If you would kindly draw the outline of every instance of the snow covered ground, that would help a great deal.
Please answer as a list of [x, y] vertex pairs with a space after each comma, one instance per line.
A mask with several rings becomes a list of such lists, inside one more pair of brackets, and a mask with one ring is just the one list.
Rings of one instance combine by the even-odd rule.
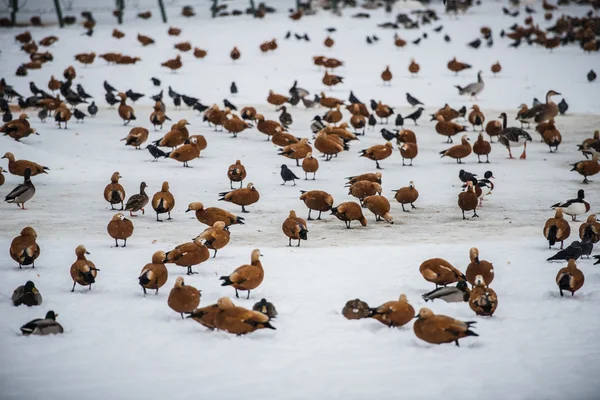
[[[575, 146], [600, 127], [598, 83], [587, 83], [585, 73], [600, 64], [599, 54], [589, 55], [576, 47], [557, 48], [553, 53], [537, 48], [512, 49], [497, 33], [517, 20], [500, 15], [501, 2], [488, 2], [458, 19], [447, 17], [422, 29], [430, 38], [399, 51], [393, 45], [393, 31], [383, 31], [375, 25], [392, 19], [377, 10], [369, 21], [348, 18], [357, 10], [346, 10], [341, 18], [324, 14], [292, 22], [283, 11], [292, 4], [274, 3], [281, 11], [260, 21], [245, 17], [210, 20], [197, 6], [198, 17], [185, 21], [171, 12], [169, 25], [183, 28], [180, 38], [168, 37], [155, 9], [153, 19], [144, 22], [127, 13], [123, 40], [112, 39], [113, 17], [99, 15], [94, 37], [79, 36], [82, 27], [30, 29], [36, 40], [54, 33], [61, 39], [50, 49], [56, 60], [22, 79], [11, 74], [26, 59], [12, 39], [21, 29], [0, 30], [2, 74], [21, 94], [28, 94], [29, 80], [44, 88], [51, 74], [60, 77], [75, 53], [118, 51], [143, 58], [136, 67], [108, 66], [99, 58], [90, 68], [75, 64], [80, 82], [101, 107], [97, 117], [60, 131], [50, 120], [42, 125], [31, 111], [32, 125], [41, 133], [17, 143], [3, 136], [0, 151], [49, 166], [50, 174], [32, 178], [38, 191], [24, 212], [7, 203], [0, 208], [0, 341], [0, 398], [97, 399], [187, 398], [348, 399], [434, 398], [589, 399], [597, 397], [600, 353], [595, 340], [600, 330], [598, 314], [600, 274], [591, 260], [578, 261], [587, 281], [574, 298], [560, 298], [554, 279], [562, 263], [546, 263], [552, 252], [541, 234], [544, 221], [554, 214], [549, 205], [573, 197], [583, 187], [595, 213], [600, 200], [597, 176], [586, 186], [568, 165], [583, 158]], [[379, 98], [404, 115], [411, 112], [404, 98], [406, 90], [424, 102], [429, 113], [447, 103], [456, 108], [474, 103], [459, 97], [452, 85], [472, 82], [480, 68], [487, 85], [478, 102], [488, 121], [507, 111], [512, 124], [517, 106], [552, 89], [562, 93], [571, 107], [556, 123], [564, 138], [558, 152], [552, 155], [533, 130], [527, 161], [507, 159], [506, 149], [494, 144], [489, 164], [478, 164], [472, 154], [462, 166], [437, 154], [448, 147], [424, 116], [415, 130], [420, 148], [413, 167], [402, 167], [396, 144], [393, 156], [383, 162], [383, 194], [391, 201], [395, 224], [376, 223], [367, 209], [368, 226], [348, 230], [333, 216], [309, 223], [309, 239], [299, 248], [289, 248], [280, 227], [291, 208], [306, 217], [306, 207], [298, 198], [301, 190], [321, 189], [330, 192], [338, 203], [351, 200], [342, 178], [375, 170], [374, 162], [358, 157], [359, 150], [384, 142], [378, 128], [350, 145], [352, 150], [327, 163], [321, 158], [317, 179], [283, 187], [278, 173], [281, 163], [304, 175], [255, 129], [241, 133], [237, 139], [213, 131], [191, 109], [174, 110], [166, 95], [167, 113], [174, 121], [186, 117], [191, 133], [205, 135], [209, 146], [188, 170], [171, 159], [153, 163], [145, 150], [135, 151], [119, 142], [131, 129], [123, 126], [115, 110], [106, 109], [102, 80], [120, 89], [155, 94], [149, 78], [155, 76], [174, 89], [212, 105], [226, 97], [238, 106], [252, 105], [273, 120], [279, 115], [265, 102], [269, 89], [285, 94], [295, 79], [310, 92], [320, 92], [322, 73], [311, 64], [313, 54], [344, 59], [346, 66], [336, 71], [346, 82], [327, 94], [346, 99], [351, 88], [363, 102]], [[218, 201], [217, 193], [228, 190], [227, 167], [240, 158], [262, 198], [249, 209], [244, 226], [232, 226], [232, 242], [185, 280], [202, 291], [201, 307], [233, 293], [233, 289], [221, 287], [218, 277], [249, 261], [252, 248], [261, 248], [266, 279], [248, 300], [234, 300], [247, 308], [264, 296], [278, 306], [277, 331], [260, 331], [241, 338], [207, 330], [191, 320], [183, 320], [167, 306], [167, 294], [184, 268], [169, 266], [169, 280], [157, 296], [143, 297], [136, 278], [155, 250], [168, 250], [195, 237], [206, 227], [185, 211], [192, 200], [240, 213], [239, 207]], [[434, 287], [422, 278], [417, 267], [427, 258], [442, 257], [464, 271], [469, 261], [468, 249], [477, 246], [483, 259], [493, 262], [497, 273], [492, 286], [499, 296], [499, 306], [493, 318], [477, 318], [466, 304], [428, 303], [434, 312], [476, 322], [478, 336], [462, 340], [461, 347], [428, 345], [415, 337], [411, 323], [400, 329], [389, 329], [374, 320], [346, 321], [340, 313], [346, 301], [358, 297], [374, 307], [405, 292], [415, 309], [426, 306], [420, 296]], [[132, 219], [136, 229], [126, 249], [114, 249], [105, 228], [113, 214], [101, 194], [113, 171], [119, 171], [128, 196], [138, 191], [140, 181], [148, 182], [150, 196], [167, 180], [177, 201], [173, 221], [157, 223], [152, 213]], [[480, 219], [463, 221], [456, 200], [461, 188], [457, 175], [461, 167], [482, 177], [486, 170], [494, 171], [496, 189], [478, 212]], [[7, 252], [11, 240], [28, 224], [37, 230], [42, 253], [34, 269], [19, 270]], [[84, 244], [100, 272], [94, 289], [72, 292], [69, 271], [78, 244]], [[59, 337], [21, 337], [18, 327], [52, 309], [67, 332]], [[209, 52], [203, 61], [183, 53], [184, 66], [176, 75], [163, 70], [159, 63], [178, 54], [171, 45], [187, 40]], [[10, 305], [11, 292], [30, 278], [45, 296], [43, 306], [27, 309]], [[391, 192], [413, 180], [420, 193], [416, 211], [404, 213]], [[317, 110], [292, 109], [294, 135], [311, 138], [309, 124]], [[474, 51], [464, 44], [478, 37], [482, 24], [494, 29], [495, 46]], [[145, 98], [136, 103], [137, 125], [149, 128], [150, 100]], [[445, 65], [454, 55], [475, 67], [455, 78]], [[326, 26], [337, 26], [333, 50], [322, 46]], [[259, 43], [278, 37], [279, 49], [266, 55], [259, 52]], [[311, 43], [283, 40], [286, 31], [310, 34]], [[390, 88], [381, 86], [380, 73], [389, 64], [395, 77]], [[406, 68], [411, 57], [421, 63], [421, 75], [411, 79]], [[22, 178], [8, 174], [0, 192], [5, 196]], [[138, 32], [157, 39], [154, 47], [142, 48], [135, 38]], [[228, 53], [235, 44], [243, 52], [240, 62], [232, 64]], [[498, 59], [504, 71], [494, 79], [488, 69]], [[583, 15], [588, 9], [568, 6], [565, 13]], [[366, 46], [365, 35], [378, 34], [378, 44]], [[418, 31], [398, 31], [406, 41], [417, 37]], [[241, 92], [233, 98], [228, 91], [233, 79]], [[159, 139], [168, 129], [151, 133], [150, 140]], [[446, 32], [453, 38], [450, 46], [441, 39]], [[441, 23], [445, 28], [439, 35], [431, 29]], [[580, 223], [571, 223], [573, 241]]]

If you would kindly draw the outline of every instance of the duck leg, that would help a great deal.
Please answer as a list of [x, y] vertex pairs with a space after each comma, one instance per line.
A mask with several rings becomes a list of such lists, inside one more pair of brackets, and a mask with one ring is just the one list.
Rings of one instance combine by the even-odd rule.
[[512, 153], [510, 147], [508, 147], [509, 155], [509, 159], [514, 159], [514, 156], [513, 158]]
[[309, 209], [309, 213], [308, 218], [309, 221], [312, 220], [311, 215], [311, 211], [313, 210]]
[[242, 213], [250, 213], [244, 208], [246, 207], [242, 205]]
[[480, 155], [479, 154], [477, 155], [478, 159], [478, 163], [482, 163], [480, 159]]
[[299, 167], [300, 166], [299, 161], [300, 160], [296, 159], [296, 166]]
[[319, 215], [317, 219], [317, 220], [321, 220], [321, 211], [319, 211]]
[[411, 203], [411, 207], [412, 209], [416, 209], [416, 207], [412, 204], [414, 203]]
[[313, 179], [311, 180], [316, 180], [316, 172], [314, 172], [313, 175]]
[[74, 280], [73, 286], [71, 292], [74, 292], [74, 288], [75, 288], [76, 283]]
[[238, 290], [236, 288], [235, 291], [236, 298], [239, 298]]
[[527, 145], [525, 141], [524, 148], [522, 155], [521, 154], [520, 159], [526, 159], [526, 149]]
[[115, 239], [115, 248], [118, 248], [119, 247], [117, 239]]
[[404, 212], [410, 212], [410, 211], [405, 209], [404, 207], [404, 203], [401, 203], [402, 208]]
[[168, 213], [168, 217], [167, 220], [172, 220], [172, 218], [170, 214], [170, 210]]
[[486, 155], [486, 163], [490, 163], [489, 159], [489, 155], [490, 154]]
[[248, 290], [247, 299], [249, 299], [250, 294], [250, 290]]
[[289, 238], [289, 242], [288, 247], [291, 247], [291, 238]]
[[476, 210], [474, 210], [474, 216], [473, 214], [472, 218], [479, 217], [479, 216], [476, 212]]
[[159, 214], [157, 211], [156, 216], [157, 223], [158, 222], [163, 222], [163, 221], [159, 219]]
[[197, 273], [199, 272], [193, 272], [192, 270], [192, 266], [187, 266], [187, 275], [199, 274]]
[[307, 173], [305, 170], [305, 180], [308, 180]]
[[376, 161], [376, 168], [378, 169], [382, 169], [379, 164], [377, 160]]
[[126, 243], [127, 239], [124, 239], [124, 245], [121, 247], [125, 248], [126, 247]]
[[215, 254], [214, 252], [213, 258], [215, 258], [217, 254], [217, 251], [219, 250], [215, 249]]
[[182, 319], [185, 319], [183, 313], [180, 313]]
[[590, 183], [589, 182], [587, 178], [587, 176], [584, 176], [584, 179], [582, 183], [586, 184]]
[[[466, 218], [464, 212], [464, 210], [462, 210], [463, 218], [464, 221]], [[437, 289], [437, 286], [436, 287]]]

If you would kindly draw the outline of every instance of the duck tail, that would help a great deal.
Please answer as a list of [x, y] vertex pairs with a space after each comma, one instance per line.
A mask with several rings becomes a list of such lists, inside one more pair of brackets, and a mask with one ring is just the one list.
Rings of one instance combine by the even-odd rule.
[[271, 322], [267, 322], [262, 324], [263, 327], [269, 329], [276, 330], [276, 328], [269, 323]]
[[164, 115], [165, 119], [171, 121], [172, 121], [171, 118], [170, 118], [166, 115]]
[[223, 280], [223, 284], [222, 282], [221, 286], [226, 286], [233, 285], [233, 282], [231, 280], [229, 276], [222, 276], [218, 279]]
[[358, 157], [364, 157], [366, 154], [367, 150], [362, 150], [360, 151], [359, 152], [360, 156]]
[[552, 246], [556, 243], [556, 241], [558, 229], [556, 225], [554, 225], [550, 227], [548, 234], [548, 241], [551, 247]]
[[563, 274], [563, 275], [560, 280], [559, 279], [558, 285], [561, 290], [570, 290], [570, 276], [567, 274]]
[[439, 153], [441, 156], [442, 159], [446, 154], [446, 152], [449, 150], [442, 150], [444, 151], [440, 151]]
[[138, 279], [141, 286], [144, 286], [150, 283], [150, 278], [149, 280], [148, 275], [149, 271], [145, 271]]
[[462, 86], [457, 85], [453, 86], [458, 89], [459, 93], [459, 94], [463, 94], [464, 92], [464, 88], [460, 87]]
[[559, 254], [560, 252], [551, 257], [546, 260], [547, 261], [560, 260]]
[[600, 256], [597, 255], [593, 257], [597, 260], [596, 261], [593, 265], [597, 265], [600, 264]]
[[242, 217], [236, 217], [236, 221], [234, 221], [238, 224], [243, 224], [241, 225], [245, 224], [244, 222], [244, 218]]
[[467, 329], [466, 333], [465, 331], [465, 336], [479, 336], [478, 334], [473, 331], [469, 329]]
[[219, 197], [221, 197], [217, 200], [219, 201], [223, 201], [225, 200], [225, 196], [229, 193], [231, 192], [221, 192], [220, 194], [219, 192]]
[[307, 240], [307, 236], [308, 230], [306, 228], [302, 227], [299, 233], [299, 235], [300, 239], [305, 240]]
[[42, 172], [46, 174], [48, 173], [47, 171], [51, 170], [47, 167], [45, 166], [41, 167], [43, 168], [43, 171]]

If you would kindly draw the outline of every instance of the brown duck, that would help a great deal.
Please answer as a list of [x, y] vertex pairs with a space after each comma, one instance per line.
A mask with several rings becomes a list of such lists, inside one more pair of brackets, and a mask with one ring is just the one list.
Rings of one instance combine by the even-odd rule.
[[8, 171], [12, 174], [18, 176], [24, 176], [26, 168], [31, 170], [31, 176], [35, 176], [42, 173], [47, 174], [49, 170], [49, 168], [28, 160], [15, 160], [14, 153], [7, 152], [2, 158], [8, 159]]
[[359, 153], [361, 154], [360, 157], [365, 157], [371, 160], [376, 161], [376, 169], [382, 169], [380, 166], [378, 161], [388, 158], [393, 152], [393, 148], [391, 142], [387, 142], [383, 145], [375, 145], [365, 150], [361, 150]]
[[297, 247], [300, 247], [301, 240], [307, 240], [307, 235], [308, 231], [306, 221], [301, 218], [297, 218], [295, 211], [291, 210], [288, 217], [282, 224], [282, 230], [285, 235], [289, 238], [289, 247], [291, 247], [291, 240], [298, 240], [298, 244]]
[[572, 165], [571, 171], [575, 171], [584, 177], [583, 183], [589, 183], [587, 177], [592, 176], [600, 172], [599, 155], [597, 154], [590, 160], [586, 160], [578, 162]]
[[378, 195], [372, 195], [364, 198], [362, 202], [364, 206], [372, 212], [376, 217], [376, 222], [383, 220], [393, 225], [393, 218], [390, 212], [391, 207], [389, 201], [384, 196]]
[[471, 248], [469, 252], [471, 262], [467, 267], [465, 274], [466, 275], [466, 279], [471, 285], [475, 286], [476, 277], [480, 275], [483, 279], [485, 284], [490, 285], [494, 278], [494, 269], [492, 263], [484, 260], [480, 260], [479, 255], [479, 250], [476, 248]]
[[70, 274], [73, 280], [73, 286], [71, 292], [74, 292], [75, 286], [77, 284], [84, 286], [88, 286], [91, 291], [91, 286], [95, 281], [97, 274], [100, 270], [95, 267], [94, 263], [86, 259], [85, 255], [89, 255], [90, 254], [83, 245], [79, 245], [75, 251], [77, 258], [76, 262], [70, 267]]
[[561, 241], [561, 249], [563, 248], [564, 240], [568, 239], [571, 230], [568, 222], [564, 219], [563, 212], [561, 208], [556, 208], [556, 210], [554, 218], [550, 218], [546, 221], [543, 232], [545, 237], [548, 241], [550, 249], [555, 243]]
[[150, 116], [150, 121], [156, 130], [157, 125], [158, 127], [159, 125], [161, 130], [164, 124], [166, 120], [172, 120], [164, 114], [165, 113], [161, 111], [162, 107], [162, 106], [161, 102], [157, 101], [155, 104], [154, 109]]
[[220, 310], [217, 304], [213, 304], [208, 306], [197, 309], [191, 312], [192, 313], [186, 317], [190, 318], [211, 330], [216, 329], [216, 317]]
[[186, 285], [183, 277], [177, 277], [175, 284], [168, 297], [168, 304], [171, 309], [180, 314], [182, 319], [184, 319], [183, 313], [190, 313], [196, 309], [200, 303], [201, 294], [199, 290], [192, 286]]
[[449, 157], [455, 159], [459, 165], [462, 163], [462, 159], [467, 157], [472, 153], [472, 148], [468, 140], [467, 135], [463, 135], [461, 139], [461, 144], [453, 146], [446, 150], [440, 152], [442, 158], [445, 157]]
[[193, 137], [188, 141], [189, 143], [184, 144], [171, 152], [167, 156], [172, 159], [176, 160], [183, 163], [183, 167], [192, 168], [188, 163], [192, 160], [199, 157], [201, 152], [200, 147], [198, 143], [197, 138]]
[[474, 286], [470, 293], [469, 304], [470, 308], [479, 316], [492, 316], [497, 308], [498, 304], [498, 300], [496, 292], [492, 289], [488, 287], [484, 279], [481, 275], [476, 275]]
[[472, 182], [468, 180], [466, 190], [463, 192], [459, 193], [458, 198], [458, 206], [461, 208], [463, 216], [463, 220], [466, 219], [464, 212], [473, 210], [474, 214], [472, 218], [479, 217], [476, 212], [477, 207], [479, 202], [478, 199], [478, 195], [476, 194], [475, 189]]
[[435, 129], [438, 134], [448, 137], [446, 143], [453, 143], [452, 136], [462, 132], [466, 131], [467, 127], [445, 119], [443, 115], [437, 115], [436, 118], [437, 122], [435, 126]]
[[219, 201], [224, 201], [233, 203], [242, 207], [242, 213], [248, 213], [248, 211], [244, 208], [255, 203], [260, 199], [260, 195], [254, 186], [253, 183], [249, 183], [246, 188], [237, 189], [229, 192], [223, 192], [219, 194]]
[[123, 187], [119, 182], [119, 180], [121, 177], [119, 172], [114, 172], [111, 177], [111, 182], [105, 187], [104, 192], [104, 197], [107, 202], [111, 205], [111, 210], [114, 210], [114, 205], [120, 203], [122, 211], [124, 207], [124, 202], [126, 195], [126, 193]]
[[418, 147], [416, 143], [404, 143], [400, 145], [399, 144], [399, 148], [402, 159], [402, 165], [405, 166], [405, 159], [409, 159], [410, 161], [409, 167], [410, 166], [412, 166], [413, 159], [418, 155]]
[[120, 92], [118, 95], [121, 100], [118, 109], [118, 113], [121, 118], [124, 122], [124, 125], [127, 125], [131, 120], [135, 120], [136, 118], [134, 111], [132, 107], [126, 104], [126, 100], [127, 98], [125, 93]]
[[440, 258], [434, 258], [425, 261], [421, 264], [419, 270], [425, 280], [435, 283], [436, 287], [443, 286], [462, 280], [467, 280], [464, 274], [445, 260]]
[[316, 190], [310, 191], [301, 191], [300, 201], [301, 199], [309, 209], [309, 214], [307, 219], [312, 221], [311, 214], [311, 210], [319, 211], [319, 215], [317, 220], [321, 220], [321, 213], [331, 210], [334, 203], [333, 197], [328, 193], [324, 191]]
[[19, 236], [15, 237], [11, 243], [9, 251], [12, 259], [19, 263], [19, 267], [21, 270], [23, 265], [30, 265], [35, 269], [35, 260], [40, 256], [40, 246], [36, 243], [37, 237], [37, 233], [32, 227], [25, 227], [21, 232]]
[[162, 185], [161, 191], [155, 193], [152, 199], [151, 204], [153, 208], [157, 215], [157, 222], [163, 222], [159, 218], [159, 214], [167, 213], [168, 215], [167, 221], [172, 219], [170, 213], [174, 208], [175, 204], [175, 200], [173, 196], [169, 190], [169, 184], [165, 181]]
[[473, 149], [472, 147], [473, 152], [477, 155], [478, 159], [478, 163], [482, 162], [480, 158], [482, 156], [486, 156], [486, 163], [489, 163], [489, 155], [492, 149], [490, 142], [485, 141], [482, 133], [479, 133], [477, 141], [473, 145]]
[[382, 176], [381, 172], [377, 171], [376, 173], [367, 173], [351, 177], [347, 177], [348, 182], [346, 184], [347, 187], [357, 182], [365, 180], [382, 184]]
[[165, 285], [168, 279], [168, 271], [164, 263], [166, 259], [166, 253], [163, 251], [156, 251], [152, 257], [152, 263], [145, 265], [141, 271], [138, 278], [140, 286], [141, 285], [145, 296], [147, 294], [146, 289], [155, 290], [155, 295], [158, 294], [158, 289]]
[[121, 139], [121, 141], [126, 141], [125, 146], [133, 146], [137, 149], [140, 149], [140, 146], [146, 142], [148, 137], [149, 133], [148, 129], [140, 127], [134, 127], [125, 138]]
[[189, 132], [186, 126], [190, 124], [184, 118], [172, 126], [171, 130], [161, 139], [154, 142], [157, 146], [164, 147], [169, 147], [174, 148], [183, 144], [189, 139]]
[[370, 317], [391, 328], [394, 327], [400, 327], [407, 324], [409, 322], [415, 317], [415, 310], [408, 302], [406, 294], [401, 294], [397, 301], [390, 301], [383, 304], [376, 308], [372, 308]]
[[357, 203], [352, 201], [350, 202], [345, 202], [340, 204], [336, 207], [331, 207], [331, 214], [336, 216], [337, 218], [345, 223], [347, 229], [350, 229], [351, 222], [355, 220], [359, 221], [362, 226], [367, 226], [367, 221], [362, 212], [361, 206]]
[[283, 156], [287, 158], [296, 160], [296, 166], [300, 166], [299, 160], [305, 158], [308, 153], [312, 153], [312, 147], [308, 143], [308, 138], [302, 138], [299, 143], [297, 143], [286, 146], [280, 150], [278, 154]]
[[582, 224], [579, 229], [579, 235], [582, 240], [587, 236], [590, 238], [591, 242], [595, 244], [600, 241], [600, 223], [597, 222], [597, 218], [595, 214], [590, 214], [585, 223]]
[[396, 192], [395, 197], [396, 201], [400, 203], [404, 212], [410, 212], [407, 210], [404, 207], [405, 204], [410, 204], [412, 209], [416, 209], [413, 203], [418, 199], [419, 193], [415, 187], [414, 182], [410, 181], [408, 187], [404, 187], [399, 189], [394, 192]]
[[234, 214], [222, 209], [214, 207], [205, 208], [201, 202], [194, 202], [189, 204], [188, 208], [185, 212], [194, 211], [195, 215], [199, 222], [207, 225], [212, 226], [217, 222], [220, 221], [224, 222], [227, 226], [238, 224], [244, 224], [244, 218], [236, 216]]
[[561, 297], [563, 296], [563, 290], [570, 291], [573, 297], [575, 292], [579, 290], [583, 285], [585, 280], [584, 275], [582, 271], [578, 269], [574, 259], [569, 259], [567, 267], [561, 268], [558, 272], [556, 278], [556, 282], [559, 288]]
[[312, 152], [309, 152], [303, 160], [302, 164], [302, 168], [305, 173], [305, 180], [308, 180], [308, 173], [312, 173], [313, 175], [313, 180], [317, 179], [316, 178], [316, 173], [319, 167], [319, 164], [317, 159], [312, 156]]
[[210, 256], [208, 248], [203, 244], [201, 239], [198, 236], [193, 242], [187, 242], [176, 247], [172, 250], [166, 253], [166, 258], [165, 263], [174, 263], [175, 265], [187, 268], [187, 275], [197, 274], [197, 272], [193, 272], [192, 267], [200, 264], [208, 260]]
[[222, 286], [233, 286], [236, 294], [236, 298], [239, 298], [238, 291], [248, 291], [247, 298], [249, 300], [250, 292], [258, 287], [262, 282], [264, 278], [264, 270], [260, 260], [260, 250], [256, 249], [251, 252], [251, 265], [246, 264], [239, 267], [231, 274], [227, 276], [221, 276], [219, 280], [223, 280]]
[[172, 71], [174, 72], [182, 67], [183, 63], [182, 65], [181, 56], [177, 55], [175, 59], [170, 59], [162, 63], [161, 62], [161, 66], [168, 68]]
[[133, 223], [129, 220], [121, 213], [116, 213], [112, 218], [107, 227], [108, 234], [115, 240], [115, 247], [118, 248], [118, 240], [123, 240], [124, 242], [122, 247], [126, 247], [126, 242], [128, 238], [132, 236], [134, 229]]
[[472, 107], [472, 111], [469, 113], [468, 118], [469, 123], [473, 126], [473, 130], [477, 126], [479, 126], [483, 132], [483, 124], [485, 121], [485, 117], [483, 113], [481, 111], [478, 105], [473, 105]]
[[426, 308], [422, 308], [417, 315], [418, 320], [414, 323], [413, 328], [416, 336], [420, 339], [431, 344], [454, 343], [459, 347], [459, 339], [469, 336], [480, 336], [471, 330], [471, 326], [477, 322], [471, 321], [464, 322], [442, 315], [436, 315], [430, 310]]
[[219, 311], [216, 315], [215, 320], [215, 325], [217, 329], [240, 336], [261, 329], [276, 329], [270, 324], [268, 316], [260, 312], [243, 308], [234, 305], [229, 298], [224, 297], [218, 300], [218, 305]]
[[240, 189], [243, 185], [243, 181], [247, 175], [245, 167], [241, 164], [240, 160], [236, 160], [235, 164], [230, 165], [227, 172], [227, 175], [230, 181], [230, 188], [233, 189], [233, 182], [240, 182]]
[[200, 239], [204, 240], [204, 244], [207, 248], [215, 251], [213, 257], [214, 259], [219, 249], [223, 248], [229, 243], [230, 239], [230, 233], [225, 223], [221, 221], [216, 221], [213, 226], [206, 229], [199, 235]]

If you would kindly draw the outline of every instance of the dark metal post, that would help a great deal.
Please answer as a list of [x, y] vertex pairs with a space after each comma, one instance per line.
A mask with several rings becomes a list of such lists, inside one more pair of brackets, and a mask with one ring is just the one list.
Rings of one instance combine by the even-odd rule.
[[256, 13], [256, 9], [255, 5], [254, 0], [250, 0], [250, 8], [253, 15], [257, 14]]
[[116, 0], [116, 6], [118, 13], [117, 18], [120, 25], [123, 23], [123, 16], [124, 4], [124, 0]]
[[218, 4], [218, 0], [213, 0], [212, 3], [211, 10], [211, 14], [212, 18], [215, 18], [216, 16]]
[[158, 0], [159, 5], [162, 17], [162, 19], [164, 23], [167, 23], [167, 17], [164, 5], [164, 1], [162, 0]]
[[17, 25], [16, 24], [16, 16], [18, 9], [18, 0], [11, 0], [11, 21], [13, 26]]
[[61, 6], [60, 4], [60, 0], [54, 0], [55, 9], [58, 17], [60, 27], [62, 28], [64, 27], [64, 23]]

